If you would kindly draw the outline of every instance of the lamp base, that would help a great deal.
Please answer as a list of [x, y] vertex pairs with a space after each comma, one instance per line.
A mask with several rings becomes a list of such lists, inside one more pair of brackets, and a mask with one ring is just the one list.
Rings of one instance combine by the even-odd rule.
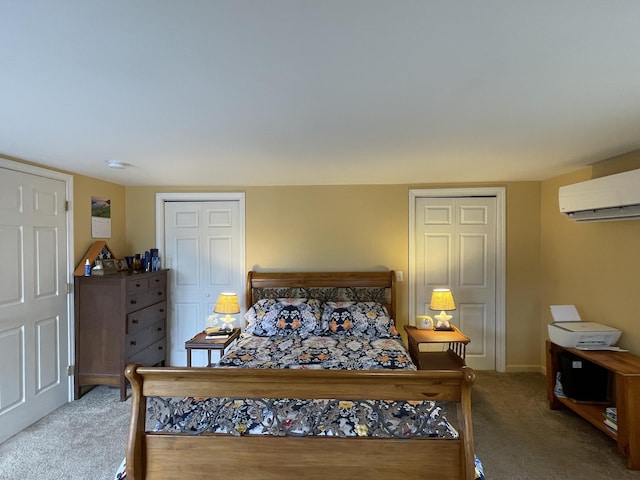
[[454, 329], [451, 326], [449, 320], [453, 317], [445, 313], [443, 310], [439, 315], [433, 316], [437, 321], [434, 327], [435, 330], [445, 330], [450, 331]]
[[230, 332], [233, 330], [234, 326], [233, 327], [234, 318], [227, 314], [226, 316], [220, 319], [222, 322], [221, 330], [228, 332]]
[[434, 331], [454, 331], [454, 328], [451, 326], [446, 326], [448, 327], [442, 326], [441, 327], [435, 326], [434, 329]]

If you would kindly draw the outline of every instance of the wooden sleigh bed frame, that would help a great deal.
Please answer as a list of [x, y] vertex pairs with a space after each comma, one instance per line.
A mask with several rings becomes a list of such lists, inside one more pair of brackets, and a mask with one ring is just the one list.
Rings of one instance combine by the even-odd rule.
[[[464, 367], [454, 370], [385, 371], [207, 368], [147, 367], [129, 364], [125, 372], [132, 386], [132, 405], [126, 452], [127, 480], [228, 478], [253, 480], [342, 479], [364, 478], [373, 480], [402, 479], [470, 480], [474, 478], [474, 452], [471, 413], [471, 388], [475, 378], [474, 370]], [[357, 400], [436, 400], [456, 403], [448, 413], [459, 434], [458, 439], [420, 438], [325, 437], [319, 436], [290, 437], [286, 436], [251, 435], [235, 436], [215, 434], [154, 433], [145, 430], [147, 396], [180, 397], [283, 398]], [[394, 272], [320, 273], [248, 273], [247, 309], [253, 304], [258, 289], [330, 287], [335, 288], [372, 287], [389, 289], [387, 308], [395, 316]]]

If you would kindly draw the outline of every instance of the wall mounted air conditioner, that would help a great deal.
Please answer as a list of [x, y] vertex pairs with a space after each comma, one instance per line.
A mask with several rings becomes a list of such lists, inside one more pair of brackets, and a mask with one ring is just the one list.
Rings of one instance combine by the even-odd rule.
[[561, 212], [565, 214], [571, 219], [579, 222], [621, 220], [640, 219], [640, 169], [638, 169], [561, 187], [559, 191], [559, 207]]

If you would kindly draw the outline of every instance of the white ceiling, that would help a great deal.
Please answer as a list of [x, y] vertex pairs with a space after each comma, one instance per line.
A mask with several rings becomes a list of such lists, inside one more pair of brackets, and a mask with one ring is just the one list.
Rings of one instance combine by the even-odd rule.
[[[202, 185], [355, 184], [541, 180], [576, 169], [599, 160], [640, 148], [640, 0], [131, 0], [0, 0], [0, 153], [127, 185]], [[131, 164], [125, 171], [106, 168], [108, 159]]]

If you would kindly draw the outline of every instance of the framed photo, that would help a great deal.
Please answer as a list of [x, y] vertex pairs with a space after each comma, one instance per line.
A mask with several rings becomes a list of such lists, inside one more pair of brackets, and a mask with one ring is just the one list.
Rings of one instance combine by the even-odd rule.
[[433, 330], [434, 326], [434, 323], [432, 317], [424, 315], [416, 317], [417, 321], [416, 323], [416, 327], [420, 329]]
[[116, 265], [116, 261], [118, 260], [112, 259], [103, 259], [102, 262], [103, 270], [103, 274], [107, 275], [110, 274], [115, 273], [118, 271]]
[[117, 272], [118, 271], [125, 271], [129, 269], [128, 264], [126, 259], [118, 259], [114, 260]]

